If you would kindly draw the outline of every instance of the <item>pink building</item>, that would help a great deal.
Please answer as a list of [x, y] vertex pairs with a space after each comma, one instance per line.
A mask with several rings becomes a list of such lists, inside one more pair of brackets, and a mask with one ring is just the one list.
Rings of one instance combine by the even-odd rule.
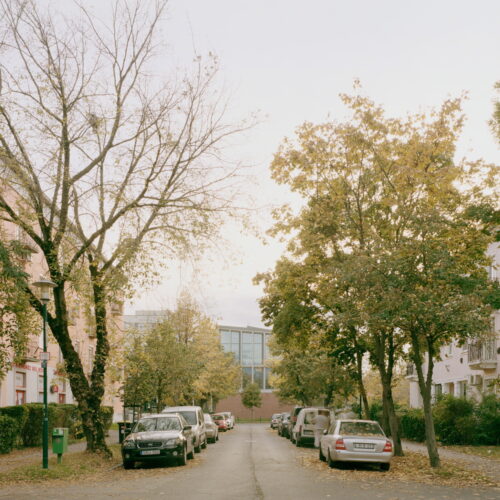
[[[0, 406], [8, 406], [36, 402], [43, 402], [43, 370], [39, 359], [43, 344], [42, 321], [40, 317], [40, 327], [30, 337], [27, 350], [23, 361], [17, 364], [13, 364], [11, 368], [0, 382]], [[83, 303], [75, 294], [69, 300], [70, 333], [75, 349], [80, 355], [85, 371], [90, 374], [94, 360], [96, 341], [94, 330], [89, 328]], [[50, 354], [50, 359], [48, 363], [48, 403], [75, 403], [68, 380], [63, 374], [63, 359], [60, 348], [47, 329], [47, 349]], [[47, 268], [42, 254], [34, 243], [19, 227], [11, 223], [3, 223], [1, 227], [1, 237], [7, 240], [19, 240], [28, 252], [24, 260], [24, 269], [30, 276], [32, 282], [36, 281], [42, 276], [47, 276]], [[106, 395], [103, 404], [114, 406], [114, 420], [121, 420], [122, 406], [118, 392], [119, 383], [115, 382], [108, 382], [106, 389]], [[110, 311], [111, 325], [116, 345], [121, 336], [122, 326], [122, 308], [118, 305]], [[2, 193], [11, 199], [16, 196], [16, 192]], [[50, 311], [51, 304], [49, 302], [48, 307]]]

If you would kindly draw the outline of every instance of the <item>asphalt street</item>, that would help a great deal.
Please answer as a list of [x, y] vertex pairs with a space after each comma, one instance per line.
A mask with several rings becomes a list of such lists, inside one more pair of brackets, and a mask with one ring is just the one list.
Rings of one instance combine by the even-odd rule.
[[[359, 482], [335, 478], [326, 464], [305, 467], [303, 457], [310, 457], [314, 450], [297, 448], [263, 424], [239, 424], [232, 431], [222, 434], [219, 442], [209, 446], [186, 467], [161, 467], [145, 471], [140, 468], [128, 471], [117, 469], [116, 478], [112, 480], [74, 483], [54, 486], [31, 485], [6, 489], [0, 492], [0, 499], [49, 499], [135, 500], [161, 498], [190, 500], [195, 499], [232, 500], [330, 499], [343, 500], [372, 500], [377, 499], [398, 500], [433, 499], [500, 500], [500, 491], [491, 489], [454, 488], [385, 480], [383, 472], [375, 472], [373, 480]], [[148, 473], [146, 477], [140, 473]]]

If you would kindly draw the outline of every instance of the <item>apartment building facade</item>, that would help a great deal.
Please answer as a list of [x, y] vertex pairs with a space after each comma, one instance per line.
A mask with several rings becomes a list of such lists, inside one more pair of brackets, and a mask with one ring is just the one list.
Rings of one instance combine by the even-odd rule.
[[[492, 393], [500, 394], [500, 311], [495, 311], [491, 318], [491, 329], [490, 334], [480, 339], [472, 339], [467, 343], [460, 345], [455, 341], [441, 348], [440, 355], [440, 360], [435, 363], [433, 378], [433, 398], [438, 397], [443, 394], [450, 394], [457, 397], [464, 397], [479, 400], [483, 394]], [[409, 364], [407, 374], [410, 384], [409, 402], [411, 407], [422, 407], [422, 401], [419, 391], [416, 373], [413, 366]], [[492, 259], [492, 264], [488, 270], [490, 279], [500, 281], [500, 242], [489, 245], [487, 253]]]

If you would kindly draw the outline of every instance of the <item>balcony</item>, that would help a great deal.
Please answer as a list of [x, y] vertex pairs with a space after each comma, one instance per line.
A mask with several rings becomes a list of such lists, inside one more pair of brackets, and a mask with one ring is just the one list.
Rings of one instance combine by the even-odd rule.
[[497, 365], [497, 343], [496, 338], [492, 337], [493, 338], [484, 339], [468, 344], [468, 364], [470, 369], [479, 369], [484, 370], [495, 369]]
[[29, 342], [26, 347], [26, 349], [22, 358], [24, 362], [36, 362], [40, 361], [40, 354], [41, 350], [38, 344], [38, 342]]
[[418, 377], [415, 365], [412, 363], [407, 363], [406, 368], [406, 377], [408, 380], [417, 381], [418, 379]]

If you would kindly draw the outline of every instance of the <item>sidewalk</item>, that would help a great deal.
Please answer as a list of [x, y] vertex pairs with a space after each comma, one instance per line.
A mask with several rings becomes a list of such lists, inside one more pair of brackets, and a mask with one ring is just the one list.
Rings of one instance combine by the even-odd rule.
[[[439, 456], [442, 458], [450, 458], [448, 459], [464, 462], [469, 469], [475, 470], [500, 483], [500, 461], [495, 460], [446, 449], [442, 448], [438, 448]], [[413, 451], [427, 455], [427, 449], [425, 444], [402, 440], [403, 450]]]
[[[42, 447], [38, 448], [33, 448], [14, 450], [8, 454], [0, 454], [0, 473], [4, 473], [21, 465], [25, 465], [31, 463], [36, 463], [37, 459], [41, 465], [42, 457]], [[86, 448], [86, 443], [85, 440], [69, 445], [67, 453], [72, 453], [84, 451]], [[106, 439], [107, 444], [113, 444], [118, 443], [118, 430], [109, 430], [109, 435]], [[49, 458], [53, 455], [51, 446], [49, 446]]]

